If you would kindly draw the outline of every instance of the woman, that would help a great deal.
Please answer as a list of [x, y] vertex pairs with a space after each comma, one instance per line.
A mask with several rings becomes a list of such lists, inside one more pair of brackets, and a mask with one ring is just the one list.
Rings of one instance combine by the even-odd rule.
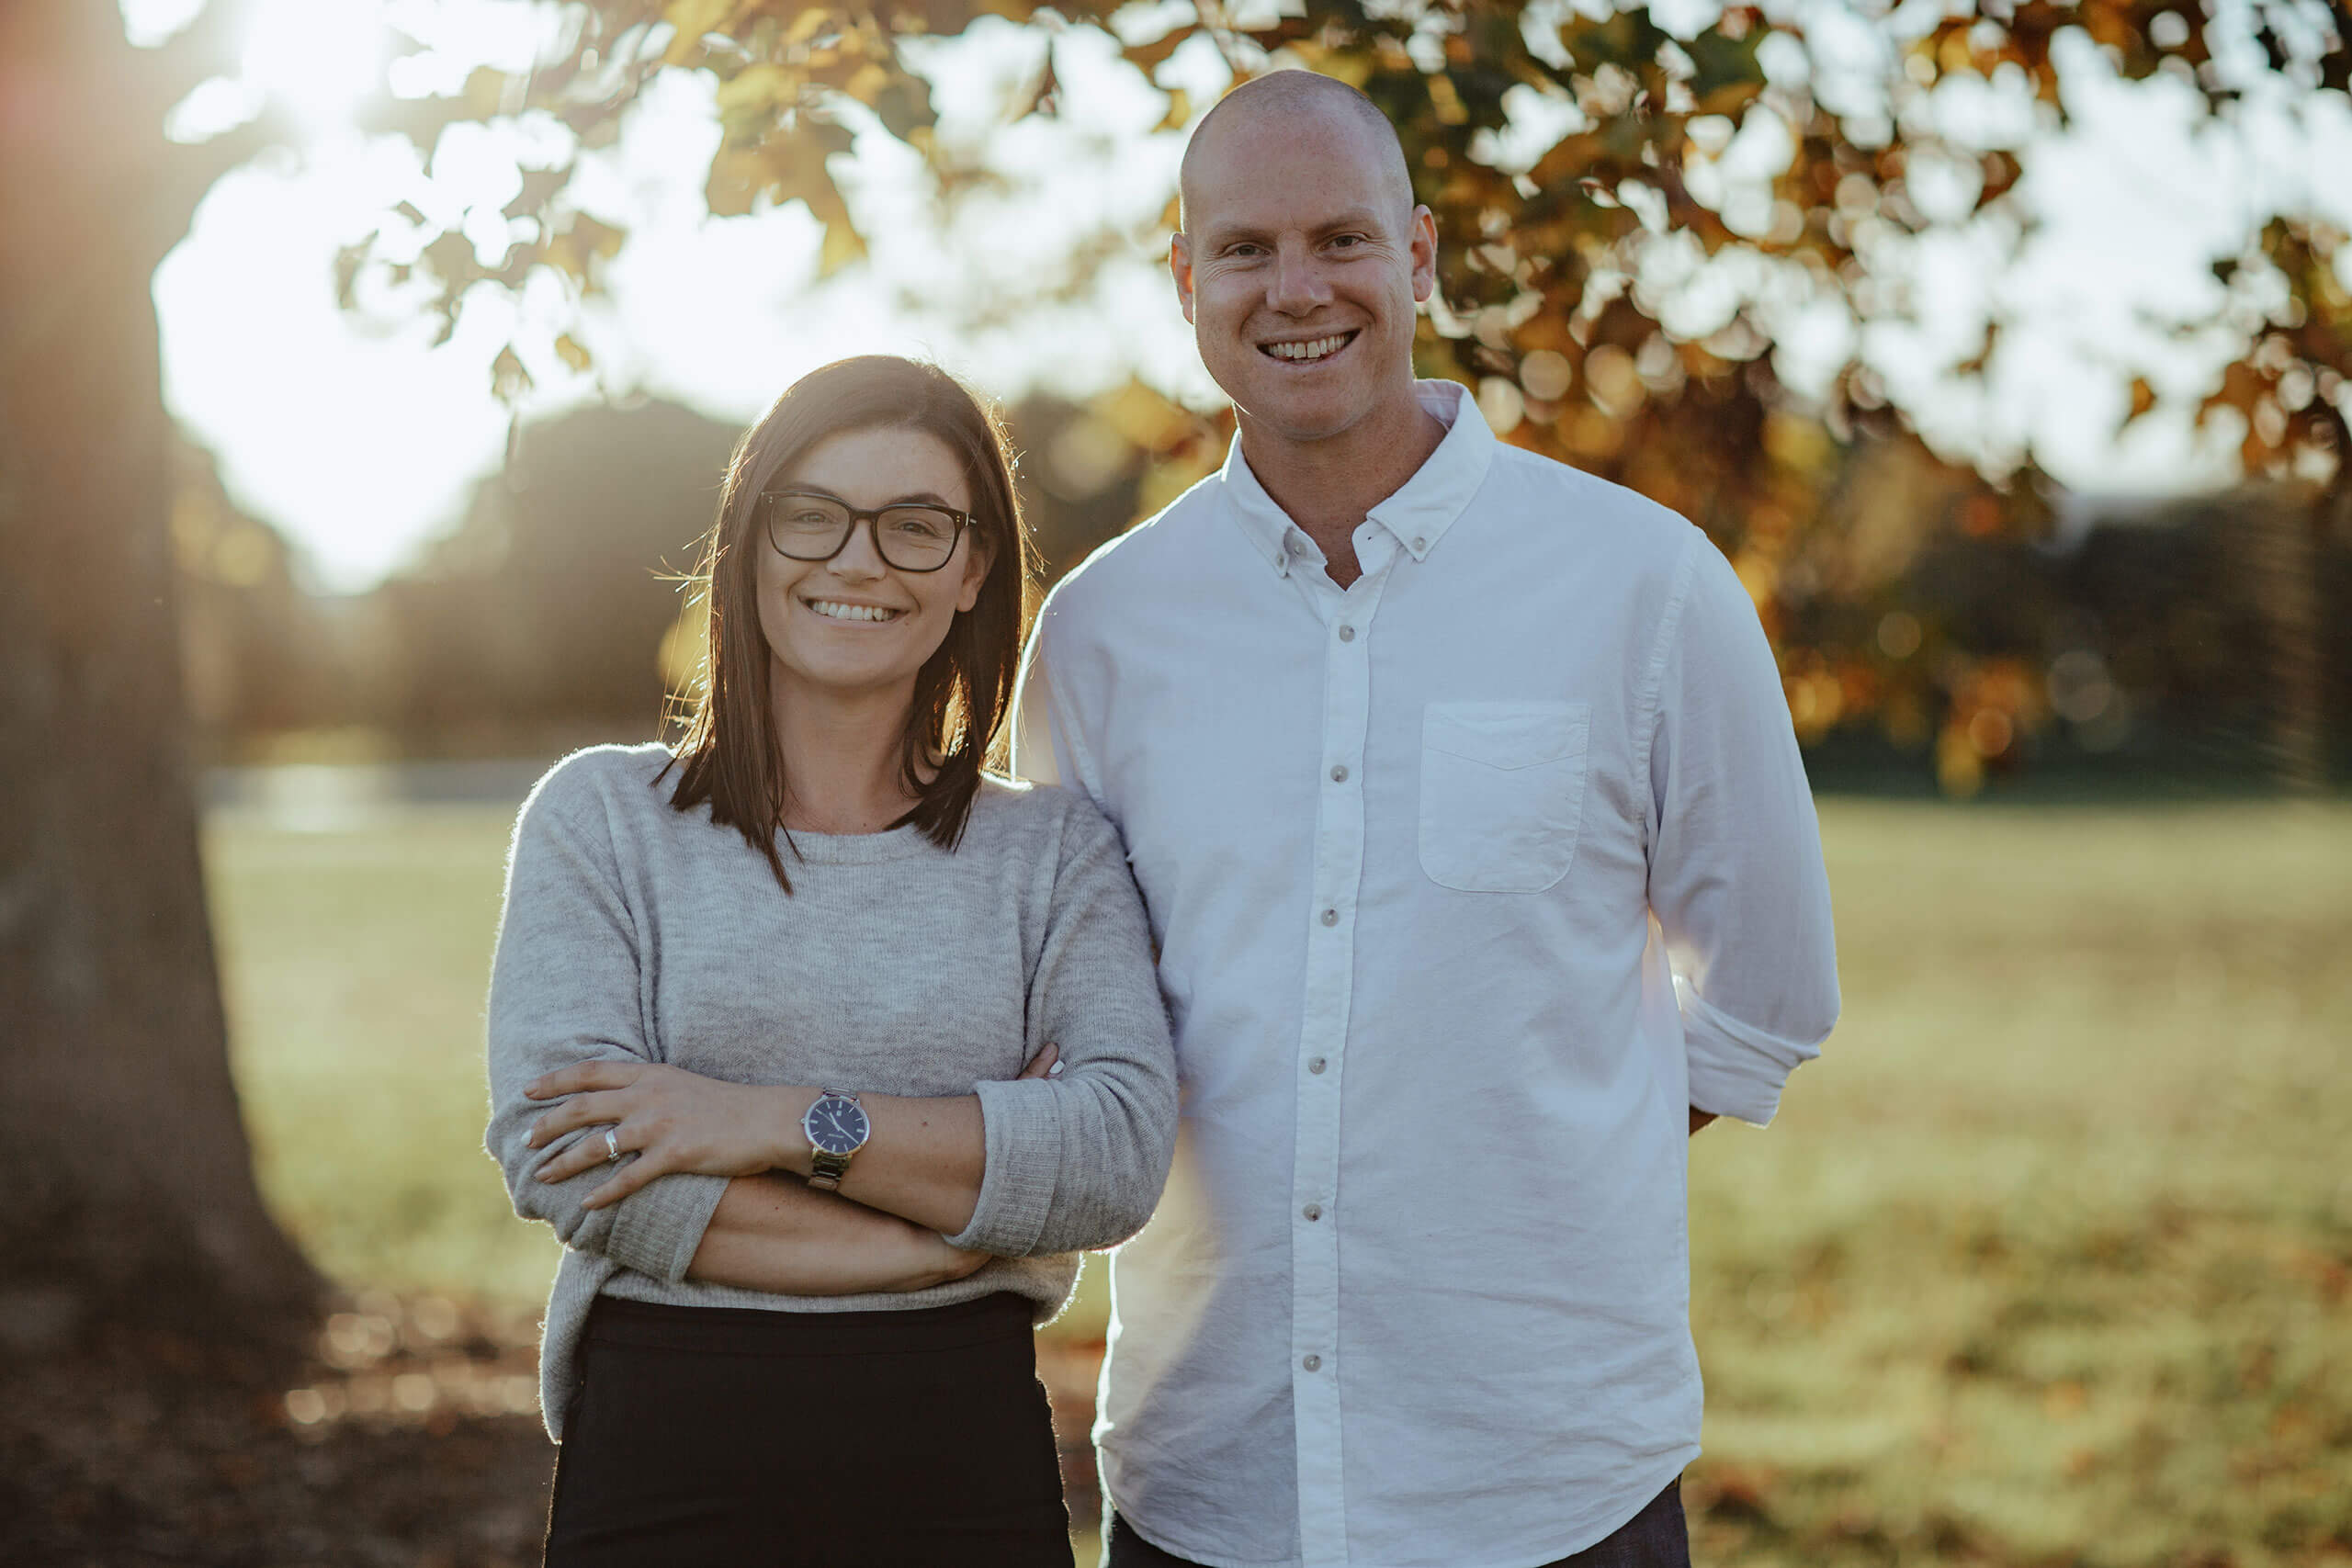
[[1011, 700], [1022, 629], [1025, 551], [1002, 434], [966, 389], [935, 367], [876, 355], [832, 364], [793, 385], [733, 456], [705, 562], [710, 627], [705, 688], [680, 749], [599, 747], [566, 759], [534, 790], [517, 826], [488, 1011], [492, 1149], [521, 1215], [548, 1222], [566, 1243], [543, 1331], [542, 1403], [560, 1450], [547, 1551], [549, 1563], [1068, 1563], [1057, 1462], [1029, 1334], [1068, 1298], [1079, 1249], [1109, 1246], [1142, 1226], [1165, 1179], [1176, 1119], [1172, 1060], [1139, 902], [1114, 833], [1083, 798], [987, 774]]

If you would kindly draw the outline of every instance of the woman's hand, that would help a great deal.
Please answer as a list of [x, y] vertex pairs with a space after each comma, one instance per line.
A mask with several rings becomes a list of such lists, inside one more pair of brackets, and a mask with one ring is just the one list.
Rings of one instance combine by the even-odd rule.
[[[537, 1149], [577, 1129], [603, 1124], [606, 1132], [589, 1135], [541, 1168], [537, 1179], [550, 1183], [564, 1180], [628, 1154], [636, 1154], [582, 1201], [591, 1211], [616, 1203], [662, 1175], [684, 1172], [740, 1178], [788, 1167], [788, 1154], [803, 1137], [800, 1118], [817, 1092], [807, 1089], [735, 1084], [662, 1064], [589, 1062], [548, 1073], [526, 1087], [525, 1094], [533, 1100], [573, 1097], [538, 1119], [526, 1142]], [[1053, 1077], [1060, 1070], [1057, 1045], [1049, 1042], [1023, 1067], [1021, 1079]]]
[[534, 1100], [573, 1097], [538, 1119], [526, 1142], [539, 1148], [579, 1128], [605, 1125], [541, 1168], [538, 1180], [559, 1182], [612, 1161], [615, 1153], [636, 1154], [582, 1201], [591, 1210], [616, 1203], [662, 1174], [687, 1172], [730, 1177], [756, 1175], [778, 1166], [784, 1139], [800, 1135], [795, 1104], [805, 1111], [809, 1091], [730, 1083], [661, 1064], [590, 1062], [558, 1070], [526, 1086], [525, 1094]]

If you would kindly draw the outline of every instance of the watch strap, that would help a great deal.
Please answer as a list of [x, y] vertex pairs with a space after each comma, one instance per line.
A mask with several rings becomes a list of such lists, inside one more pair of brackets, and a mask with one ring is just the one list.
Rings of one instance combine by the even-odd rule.
[[830, 1191], [837, 1190], [840, 1181], [849, 1169], [851, 1156], [812, 1148], [811, 1158], [811, 1172], [807, 1184], [814, 1190]]

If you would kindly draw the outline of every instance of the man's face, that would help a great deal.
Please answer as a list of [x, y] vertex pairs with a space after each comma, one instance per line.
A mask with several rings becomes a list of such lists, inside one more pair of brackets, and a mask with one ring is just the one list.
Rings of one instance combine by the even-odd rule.
[[1430, 213], [1399, 190], [1374, 131], [1344, 114], [1294, 108], [1265, 111], [1209, 128], [1188, 172], [1186, 225], [1171, 244], [1170, 267], [1204, 363], [1244, 416], [1281, 440], [1308, 443], [1344, 434], [1378, 408], [1411, 397], [1415, 305], [1434, 288], [1435, 231]]

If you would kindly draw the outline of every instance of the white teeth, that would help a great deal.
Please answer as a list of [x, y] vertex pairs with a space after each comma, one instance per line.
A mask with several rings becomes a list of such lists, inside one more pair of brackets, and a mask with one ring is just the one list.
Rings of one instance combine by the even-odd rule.
[[831, 618], [854, 621], [879, 622], [896, 618], [899, 612], [879, 607], [829, 601], [808, 600], [804, 602], [817, 614]]
[[1291, 361], [1302, 361], [1318, 359], [1336, 352], [1352, 337], [1353, 333], [1342, 333], [1306, 342], [1261, 344], [1263, 351], [1274, 357]]

